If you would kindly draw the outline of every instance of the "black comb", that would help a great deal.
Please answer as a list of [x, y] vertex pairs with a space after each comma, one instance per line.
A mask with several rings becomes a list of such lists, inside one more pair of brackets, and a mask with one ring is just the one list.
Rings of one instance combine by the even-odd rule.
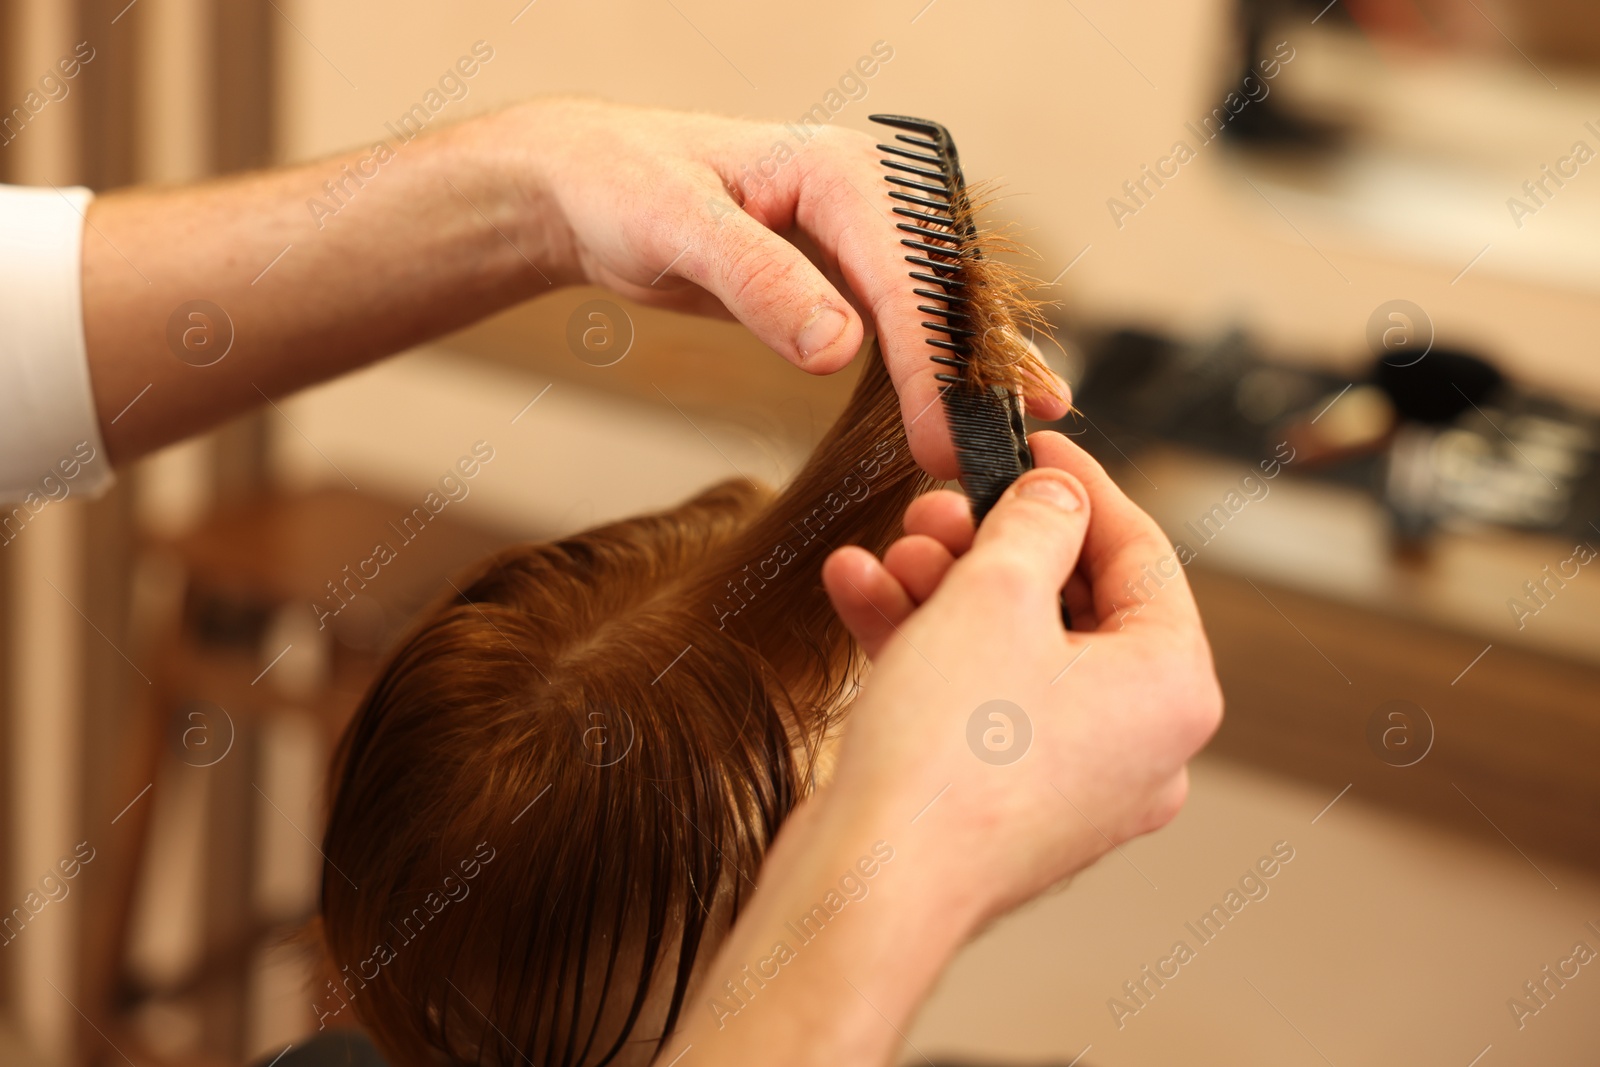
[[941, 123], [903, 116], [875, 113], [870, 120], [902, 131], [894, 139], [907, 147], [885, 144], [876, 146], [888, 155], [881, 163], [892, 172], [884, 179], [895, 187], [888, 195], [901, 203], [892, 210], [907, 220], [896, 227], [909, 235], [900, 242], [913, 252], [904, 258], [913, 266], [908, 276], [922, 285], [912, 293], [935, 303], [919, 304], [917, 309], [940, 320], [921, 323], [936, 334], [925, 342], [939, 351], [930, 358], [943, 368], [937, 375], [963, 482], [975, 522], [980, 522], [1004, 492], [1033, 462], [1026, 440], [1020, 397], [1001, 388], [978, 385], [971, 370], [974, 332], [969, 326], [966, 265], [981, 258], [968, 193], [953, 138]]

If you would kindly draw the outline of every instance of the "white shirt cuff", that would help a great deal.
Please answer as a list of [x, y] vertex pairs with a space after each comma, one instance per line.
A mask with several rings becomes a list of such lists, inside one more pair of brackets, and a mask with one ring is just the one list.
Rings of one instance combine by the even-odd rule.
[[0, 501], [15, 506], [0, 510], [0, 542], [9, 542], [28, 519], [49, 504], [77, 495], [94, 496], [103, 493], [114, 481], [101, 437], [90, 383], [83, 326], [81, 268], [84, 213], [93, 195], [87, 188], [40, 189], [0, 186]]

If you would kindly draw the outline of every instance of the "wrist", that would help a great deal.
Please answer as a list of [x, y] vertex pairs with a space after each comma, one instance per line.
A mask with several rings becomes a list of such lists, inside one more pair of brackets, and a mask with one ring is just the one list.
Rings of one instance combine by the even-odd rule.
[[699, 975], [678, 1031], [663, 1050], [664, 1060], [690, 1044], [713, 1063], [744, 1062], [758, 1054], [769, 1063], [887, 1062], [905, 1026], [955, 954], [975, 930], [979, 914], [922, 865], [926, 836], [904, 814], [843, 798], [828, 789], [797, 808], [776, 839], [759, 874], [759, 885], [714, 958]]
[[918, 937], [936, 960], [946, 961], [989, 920], [989, 911], [981, 887], [956, 872], [965, 859], [951, 854], [949, 841], [929, 819], [913, 821], [921, 804], [908, 805], [896, 798], [848, 792], [829, 785], [800, 807], [789, 819], [772, 852], [778, 871], [789, 865], [791, 854], [806, 853], [805, 869], [814, 883], [835, 885], [851, 872], [879, 902], [879, 920]]
[[525, 102], [468, 122], [450, 131], [443, 167], [451, 180], [466, 193], [465, 181], [474, 184], [470, 206], [462, 204], [487, 230], [497, 253], [510, 254], [512, 268], [522, 274], [528, 296], [584, 281], [576, 250], [576, 241], [557, 190], [559, 168], [552, 164], [562, 133], [554, 129], [553, 100]]

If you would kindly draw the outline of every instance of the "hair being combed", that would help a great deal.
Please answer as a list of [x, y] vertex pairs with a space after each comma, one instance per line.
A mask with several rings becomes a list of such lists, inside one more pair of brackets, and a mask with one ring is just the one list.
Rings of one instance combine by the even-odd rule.
[[[388, 662], [343, 738], [332, 773], [322, 889], [323, 935], [340, 978], [326, 993], [351, 1006], [396, 1067], [444, 1064], [556, 1067], [646, 1061], [679, 1021], [695, 970], [746, 899], [771, 839], [809, 786], [818, 750], [856, 682], [862, 659], [821, 588], [820, 567], [833, 548], [856, 543], [880, 555], [898, 534], [905, 506], [932, 484], [912, 460], [889, 376], [874, 350], [846, 409], [795, 479], [778, 495], [745, 481], [729, 481], [665, 512], [617, 522], [550, 543], [517, 545], [489, 559], [421, 619]], [[1007, 382], [1047, 381], [1027, 351], [992, 369]]]
[[1013, 261], [1016, 256], [1033, 254], [1016, 237], [1011, 226], [987, 226], [977, 221], [977, 213], [993, 200], [993, 186], [980, 182], [952, 204], [953, 232], [962, 232], [970, 225], [977, 236], [964, 244], [960, 278], [966, 283], [962, 293], [968, 298], [966, 328], [973, 330], [973, 353], [965, 371], [969, 383], [984, 387], [997, 386], [1014, 393], [1059, 395], [1059, 384], [1029, 343], [1052, 332], [1045, 311], [1050, 303], [1028, 296], [1034, 284], [1030, 275]]

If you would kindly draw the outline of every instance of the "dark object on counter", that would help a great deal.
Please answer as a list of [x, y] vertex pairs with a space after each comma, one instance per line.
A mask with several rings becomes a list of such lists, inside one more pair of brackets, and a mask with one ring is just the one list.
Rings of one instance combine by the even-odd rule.
[[1120, 330], [1086, 344], [1087, 365], [1081, 381], [1075, 384], [1074, 400], [1082, 415], [1070, 415], [1056, 427], [1102, 459], [1136, 448], [1149, 439], [1180, 444], [1251, 462], [1273, 452], [1283, 427], [1308, 409], [1314, 411], [1320, 398], [1335, 396], [1349, 380], [1316, 371], [1268, 363], [1260, 358], [1242, 332], [1230, 332], [1212, 342], [1189, 344], [1143, 330]]
[[1364, 376], [1354, 378], [1267, 359], [1237, 330], [1207, 342], [1187, 343], [1154, 332], [1127, 329], [1084, 340], [1086, 367], [1074, 393], [1079, 412], [1055, 425], [1104, 462], [1117, 463], [1148, 443], [1176, 444], [1254, 464], [1288, 445], [1297, 457], [1288, 468], [1298, 475], [1370, 491], [1390, 512], [1399, 542], [1416, 546], [1441, 523], [1464, 521], [1592, 539], [1597, 533], [1590, 523], [1600, 506], [1600, 416], [1516, 387], [1488, 360], [1459, 349], [1436, 347], [1405, 363], [1379, 358]]
[[1488, 404], [1505, 383], [1504, 376], [1489, 362], [1467, 352], [1435, 348], [1414, 362], [1396, 364], [1383, 357], [1374, 362], [1373, 380], [1389, 397], [1402, 418], [1434, 425], [1448, 424], [1476, 405]]

